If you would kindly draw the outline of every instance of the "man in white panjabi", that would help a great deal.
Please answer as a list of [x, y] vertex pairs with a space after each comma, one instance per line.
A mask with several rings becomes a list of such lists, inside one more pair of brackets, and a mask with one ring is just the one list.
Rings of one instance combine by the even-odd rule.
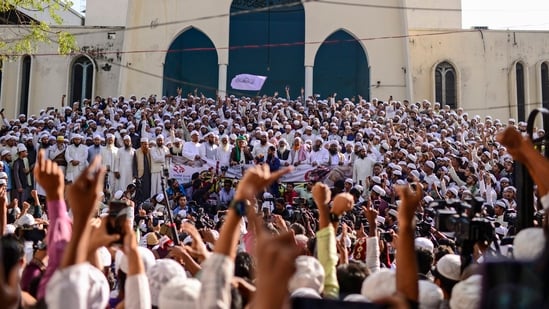
[[227, 135], [222, 135], [220, 139], [220, 145], [217, 150], [217, 159], [219, 162], [221, 167], [229, 167], [230, 163], [230, 157], [233, 146], [229, 143], [229, 139]]
[[115, 161], [113, 169], [114, 175], [117, 180], [119, 190], [125, 191], [128, 185], [132, 182], [133, 178], [132, 169], [132, 163], [135, 152], [135, 150], [132, 146], [131, 141], [131, 137], [127, 134], [123, 139], [123, 147], [118, 149], [118, 154]]
[[101, 148], [100, 152], [102, 164], [106, 169], [108, 173], [107, 174], [107, 178], [109, 185], [109, 190], [112, 197], [112, 194], [120, 189], [118, 184], [118, 180], [116, 178], [114, 174], [114, 168], [115, 162], [117, 158], [119, 149], [114, 145], [114, 135], [109, 133], [106, 136], [106, 146]]
[[156, 137], [156, 146], [151, 148], [150, 153], [151, 151], [151, 196], [162, 192], [162, 188], [161, 183], [163, 170], [164, 168], [169, 169], [167, 160], [171, 155], [168, 148], [164, 144], [164, 138], [161, 134]]
[[217, 161], [217, 155], [218, 147], [215, 143], [215, 134], [211, 132], [209, 132], [204, 136], [205, 142], [201, 144], [199, 148], [199, 152], [200, 158], [206, 161], [206, 163], [212, 167], [216, 167]]
[[199, 142], [199, 135], [198, 131], [192, 131], [191, 134], [191, 141], [186, 142], [183, 147], [183, 155], [188, 162], [188, 164], [195, 166], [200, 166], [202, 165], [202, 161], [200, 155], [200, 150], [199, 150], [201, 145]]
[[69, 182], [73, 182], [81, 173], [85, 169], [88, 164], [87, 160], [88, 154], [88, 147], [81, 144], [82, 140], [82, 136], [78, 134], [74, 134], [71, 139], [72, 144], [68, 146], [65, 155], [66, 160], [68, 164], [67, 169], [66, 180]]
[[317, 166], [321, 166], [328, 165], [330, 155], [327, 149], [323, 147], [323, 142], [322, 138], [316, 136], [309, 159], [311, 165], [315, 167]]

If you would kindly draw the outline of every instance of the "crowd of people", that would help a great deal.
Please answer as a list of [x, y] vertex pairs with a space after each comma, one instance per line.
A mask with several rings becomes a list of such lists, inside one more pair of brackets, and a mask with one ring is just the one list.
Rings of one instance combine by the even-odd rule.
[[[90, 308], [271, 308], [316, 306], [325, 301], [335, 308], [357, 303], [404, 308], [470, 308], [481, 307], [483, 278], [478, 266], [496, 257], [529, 262], [542, 256], [546, 240], [543, 229], [548, 186], [543, 176], [549, 165], [525, 137], [526, 123], [482, 117], [425, 100], [421, 102], [352, 98], [291, 97], [289, 89], [281, 96], [207, 98], [196, 91], [185, 96], [179, 88], [175, 97], [97, 98], [62, 107], [43, 110], [37, 115], [20, 115], [14, 120], [2, 116], [0, 143], [0, 189], [2, 244], [1, 297], [9, 307]], [[515, 176], [515, 159], [526, 165], [536, 184], [535, 205], [520, 205], [515, 185], [523, 181]], [[516, 213], [523, 207], [533, 207], [536, 215], [531, 228], [519, 230]], [[170, 176], [176, 164], [203, 169], [182, 180]], [[307, 171], [302, 181], [286, 182], [287, 176], [300, 170]], [[235, 179], [231, 171], [237, 169], [243, 177]], [[535, 137], [545, 136], [544, 130], [536, 130]]]

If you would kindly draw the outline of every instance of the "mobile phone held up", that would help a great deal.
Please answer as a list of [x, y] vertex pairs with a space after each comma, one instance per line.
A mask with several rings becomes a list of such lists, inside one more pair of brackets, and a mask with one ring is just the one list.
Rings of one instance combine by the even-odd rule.
[[127, 220], [133, 217], [133, 210], [130, 206], [128, 202], [123, 200], [113, 200], [109, 202], [108, 222], [107, 227], [107, 233], [111, 235], [115, 234], [120, 235], [119, 241], [114, 242], [120, 244], [123, 242], [124, 234], [124, 227], [127, 223]]

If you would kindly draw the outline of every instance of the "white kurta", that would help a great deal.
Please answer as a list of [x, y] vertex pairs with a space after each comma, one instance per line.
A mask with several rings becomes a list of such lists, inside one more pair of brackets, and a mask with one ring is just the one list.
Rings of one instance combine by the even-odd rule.
[[114, 175], [114, 166], [117, 159], [119, 149], [113, 145], [108, 145], [101, 148], [100, 152], [102, 163], [106, 168], [111, 171], [108, 174], [108, 179], [110, 188], [109, 190], [111, 195], [119, 189], [119, 185], [117, 180]]
[[119, 189], [125, 191], [128, 185], [132, 182], [133, 178], [133, 158], [135, 153], [135, 149], [131, 147], [125, 148], [120, 148], [118, 151], [118, 155], [114, 165], [114, 171], [120, 173], [120, 178], [118, 179], [118, 183]]
[[187, 142], [186, 142], [183, 147], [183, 155], [186, 159], [191, 160], [195, 160], [195, 157], [200, 155], [200, 150], [199, 152], [200, 144], [201, 143]]
[[310, 164], [316, 163], [318, 165], [327, 165], [329, 161], [329, 153], [326, 149], [322, 148], [321, 148], [317, 151], [312, 151], [309, 158], [310, 162]]
[[[86, 167], [88, 164], [87, 159], [88, 153], [88, 149], [85, 145], [81, 145], [78, 147], [72, 144], [67, 147], [67, 149], [65, 153], [65, 157], [68, 163], [67, 170], [66, 179], [71, 182], [75, 180]], [[70, 162], [74, 160], [79, 162], [79, 164], [75, 166]]]
[[366, 178], [373, 175], [373, 168], [375, 161], [368, 157], [365, 157], [364, 159], [357, 157], [354, 162], [353, 167], [353, 182], [354, 182], [363, 186], [366, 184]]
[[227, 149], [224, 149], [224, 147], [219, 147], [217, 150], [217, 159], [222, 167], [225, 166], [229, 166], [230, 164], [230, 157], [232, 150], [233, 146], [232, 145], [228, 145]]
[[169, 152], [168, 148], [164, 146], [160, 147], [157, 146], [150, 149], [151, 157], [151, 196], [160, 193], [162, 193], [161, 180], [163, 168], [168, 168], [166, 160], [166, 156]]

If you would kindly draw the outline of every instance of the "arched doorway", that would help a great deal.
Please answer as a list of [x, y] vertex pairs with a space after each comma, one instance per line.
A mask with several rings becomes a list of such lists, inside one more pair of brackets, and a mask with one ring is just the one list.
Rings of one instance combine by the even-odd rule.
[[[292, 97], [298, 96], [300, 87], [304, 87], [304, 59], [305, 19], [304, 7], [299, 0], [233, 0], [231, 8], [229, 43], [230, 47], [229, 56], [227, 93], [247, 93], [240, 90], [235, 90], [230, 87], [231, 78], [239, 74], [247, 74], [262, 75], [268, 77], [260, 93], [272, 95], [277, 90], [283, 97], [285, 87], [289, 85]], [[263, 10], [249, 13], [237, 14], [242, 11], [259, 8], [267, 8]]]
[[324, 98], [334, 93], [338, 93], [338, 98], [346, 97], [351, 98], [360, 95], [365, 99], [369, 99], [369, 70], [367, 57], [361, 43], [347, 32], [343, 30], [339, 30], [330, 35], [322, 44], [317, 52], [315, 59], [313, 81], [313, 92]]
[[193, 93], [194, 89], [208, 97], [215, 97], [216, 91], [218, 87], [218, 57], [216, 49], [212, 41], [201, 31], [195, 28], [190, 28], [178, 36], [172, 43], [166, 55], [163, 74], [163, 94], [168, 96], [171, 95], [176, 95], [177, 88], [182, 87], [184, 97], [189, 93]]

